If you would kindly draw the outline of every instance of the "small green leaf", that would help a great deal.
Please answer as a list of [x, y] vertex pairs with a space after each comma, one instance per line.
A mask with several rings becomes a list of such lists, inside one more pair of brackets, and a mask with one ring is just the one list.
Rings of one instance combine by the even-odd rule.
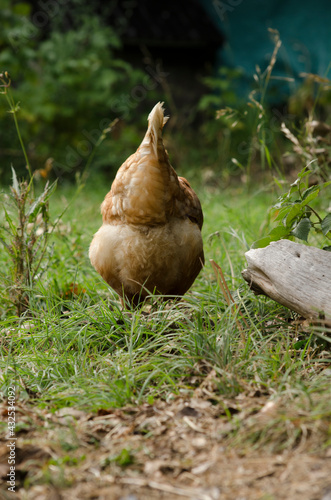
[[20, 191], [19, 184], [17, 178], [16, 173], [13, 167], [14, 166], [11, 166], [12, 172], [12, 177], [13, 181], [12, 188], [19, 197], [20, 195]]
[[276, 218], [274, 219], [275, 221], [282, 220], [288, 214], [292, 207], [291, 206], [290, 204], [279, 209], [279, 211]]
[[311, 193], [317, 190], [319, 190], [319, 186], [318, 185], [314, 185], [310, 187], [305, 190], [302, 195], [302, 200], [305, 200], [310, 194]]
[[109, 456], [102, 460], [101, 464], [103, 468], [104, 467], [108, 466], [110, 463], [114, 462], [123, 467], [130, 465], [134, 462], [134, 458], [130, 450], [125, 448], [123, 448], [118, 455], [113, 456]]
[[301, 180], [308, 175], [311, 174], [311, 170], [307, 169], [307, 167], [305, 167], [299, 172], [298, 176], [298, 180]]
[[9, 111], [8, 109], [8, 113], [14, 114], [18, 112], [20, 109], [20, 102], [17, 102]]
[[312, 190], [308, 193], [307, 192], [310, 188], [304, 192], [307, 193], [307, 194], [303, 201], [300, 203], [301, 207], [304, 207], [319, 195], [320, 187], [318, 186], [311, 186], [316, 189]]
[[299, 341], [295, 342], [293, 346], [295, 350], [297, 350], [301, 349], [307, 345], [307, 340], [301, 340]]
[[298, 192], [299, 190], [299, 181], [297, 178], [297, 181], [291, 185], [289, 190], [287, 194], [287, 197], [290, 198], [293, 194]]
[[268, 235], [272, 240], [272, 241], [276, 241], [288, 235], [289, 235], [289, 229], [283, 225], [282, 224], [277, 226], [270, 231]]
[[28, 211], [27, 212], [27, 216], [29, 217], [29, 221], [31, 222], [33, 218], [34, 217], [35, 217], [45, 202], [44, 199], [44, 193], [42, 193], [31, 205]]
[[10, 229], [12, 235], [16, 236], [17, 232], [17, 231], [16, 227], [11, 218], [6, 209], [4, 209], [5, 213], [5, 217]]
[[38, 214], [39, 210], [43, 207], [50, 197], [54, 191], [57, 185], [57, 184], [56, 180], [51, 186], [46, 185], [46, 186], [44, 190], [40, 196], [34, 201], [27, 212], [27, 216], [29, 217], [30, 223], [34, 217]]
[[288, 227], [290, 224], [297, 216], [302, 210], [302, 208], [300, 205], [300, 203], [295, 203], [291, 208], [286, 218], [286, 220], [285, 222]]
[[265, 144], [264, 147], [267, 161], [270, 168], [272, 167], [271, 158], [269, 150], [267, 146]]
[[310, 219], [306, 218], [302, 218], [295, 228], [291, 233], [295, 237], [300, 239], [306, 241], [308, 240], [308, 236], [311, 228], [311, 224]]
[[123, 449], [122, 449], [120, 453], [116, 458], [116, 463], [121, 466], [126, 466], [131, 465], [134, 461], [133, 454], [132, 456], [131, 451], [125, 448]]
[[11, 247], [6, 243], [5, 239], [1, 236], [0, 237], [0, 243], [2, 243], [6, 250], [9, 255], [11, 255]]
[[154, 401], [154, 397], [151, 395], [150, 394], [147, 398], [147, 401], [149, 405], [153, 405], [155, 400]]
[[277, 241], [281, 239], [290, 235], [289, 229], [280, 224], [272, 229], [267, 236], [262, 238], [258, 240], [253, 243], [252, 248], [262, 248], [274, 241]]
[[324, 236], [328, 235], [327, 234], [331, 229], [331, 213], [330, 213], [322, 220], [321, 225], [322, 231]]
[[272, 240], [273, 239], [268, 236], [262, 238], [258, 240], [257, 240], [252, 244], [251, 248], [254, 249], [259, 248], [263, 248], [267, 246], [271, 243]]

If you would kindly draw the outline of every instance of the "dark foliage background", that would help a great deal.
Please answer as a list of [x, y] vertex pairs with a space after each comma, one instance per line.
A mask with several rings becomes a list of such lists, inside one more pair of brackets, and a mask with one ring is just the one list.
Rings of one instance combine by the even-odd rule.
[[[21, 130], [33, 167], [46, 176], [71, 179], [83, 171], [90, 155], [95, 153], [92, 164], [93, 171], [105, 172], [111, 177], [123, 161], [139, 145], [146, 123], [147, 115], [156, 101], [163, 100], [171, 117], [167, 127], [166, 139], [171, 142], [172, 160], [175, 166], [180, 163], [183, 169], [204, 170], [213, 183], [243, 175], [248, 165], [250, 174], [261, 170], [260, 136], [257, 132], [259, 109], [247, 107], [249, 92], [256, 88], [259, 101], [261, 90], [254, 79], [254, 61], [267, 67], [274, 46], [267, 28], [276, 24], [280, 17], [279, 12], [286, 14], [285, 4], [274, 14], [262, 11], [254, 22], [254, 4], [248, 12], [243, 2], [193, 1], [180, 3], [170, 0], [161, 4], [147, 0], [143, 2], [133, 0], [108, 2], [79, 0], [38, 0], [19, 2], [5, 1], [0, 13], [0, 71], [8, 71], [11, 76], [15, 102], [19, 102], [19, 117]], [[276, 74], [285, 80], [269, 82], [268, 99], [264, 100], [264, 124], [268, 123], [267, 146], [279, 160], [273, 167], [285, 171], [291, 168], [282, 160], [283, 138], [279, 131], [280, 122], [295, 119], [299, 125], [313, 109], [323, 119], [328, 116], [330, 92], [323, 92], [317, 107], [315, 99], [320, 87], [316, 82], [299, 76], [292, 70], [298, 66], [290, 61], [286, 69], [280, 52], [281, 71]], [[10, 177], [12, 164], [20, 176], [26, 172], [19, 142], [4, 100], [0, 100], [0, 181], [7, 183]], [[255, 28], [258, 49], [251, 50], [246, 65], [242, 61], [242, 50], [251, 46]], [[242, 41], [238, 44], [230, 35], [234, 21], [241, 26]], [[228, 113], [215, 120], [215, 111], [225, 107], [237, 110], [234, 114]], [[231, 47], [238, 50], [231, 64], [226, 54]], [[110, 133], [108, 126], [117, 118], [117, 124]], [[247, 26], [241, 20], [251, 14], [253, 21], [247, 19]], [[103, 130], [106, 137], [99, 146]], [[330, 9], [325, 9], [324, 14], [326, 20]], [[286, 80], [286, 71], [293, 80]]]

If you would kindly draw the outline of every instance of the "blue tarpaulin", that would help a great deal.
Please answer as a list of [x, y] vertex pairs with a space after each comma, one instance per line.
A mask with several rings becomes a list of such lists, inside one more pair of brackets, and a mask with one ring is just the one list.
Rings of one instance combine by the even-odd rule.
[[241, 87], [241, 92], [248, 92], [252, 83], [256, 65], [260, 67], [262, 71], [267, 67], [274, 47], [268, 28], [278, 30], [282, 44], [277, 57], [277, 61], [273, 74], [293, 78], [295, 82], [274, 81], [278, 90], [275, 97], [280, 100], [290, 93], [302, 80], [301, 73], [313, 73], [323, 77], [330, 77], [331, 45], [331, 0], [268, 0], [264, 1], [254, 0], [200, 0], [203, 6], [220, 31], [225, 37], [226, 41], [219, 51], [217, 65], [241, 68], [244, 76]]

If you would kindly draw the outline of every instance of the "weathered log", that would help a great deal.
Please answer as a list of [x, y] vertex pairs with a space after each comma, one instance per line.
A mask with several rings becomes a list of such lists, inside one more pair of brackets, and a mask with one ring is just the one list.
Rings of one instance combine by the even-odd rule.
[[254, 293], [265, 295], [285, 306], [297, 312], [307, 319], [326, 319], [328, 324], [331, 319], [331, 253], [325, 250], [307, 246], [284, 239], [272, 243], [264, 248], [252, 249], [245, 253], [248, 268], [242, 271], [243, 278], [247, 281]]

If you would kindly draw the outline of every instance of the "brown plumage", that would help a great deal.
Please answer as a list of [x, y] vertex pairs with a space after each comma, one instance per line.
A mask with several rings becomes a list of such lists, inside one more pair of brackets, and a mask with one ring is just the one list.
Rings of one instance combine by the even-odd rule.
[[178, 176], [170, 164], [162, 139], [162, 129], [168, 118], [164, 116], [163, 103], [157, 103], [148, 117], [148, 127], [145, 137], [136, 152], [127, 159], [119, 169], [112, 185], [101, 206], [103, 224], [92, 240], [89, 253], [91, 263], [108, 284], [120, 295], [136, 305], [152, 292], [164, 295], [181, 296], [190, 288], [203, 266], [204, 258], [201, 232], [203, 217], [200, 201], [186, 179]]

